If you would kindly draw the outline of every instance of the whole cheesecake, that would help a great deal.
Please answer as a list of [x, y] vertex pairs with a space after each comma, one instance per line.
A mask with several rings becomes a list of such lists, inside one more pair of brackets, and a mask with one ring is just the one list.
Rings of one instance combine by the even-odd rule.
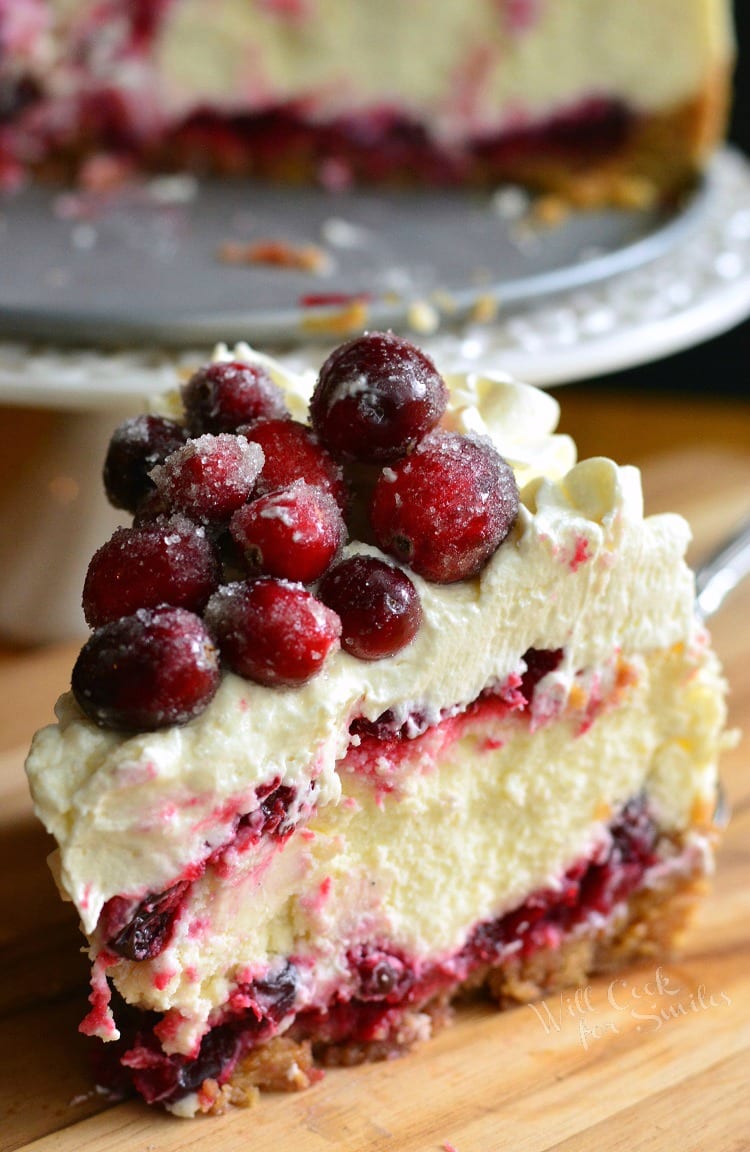
[[30, 168], [54, 176], [67, 175], [103, 152], [137, 168], [175, 167], [319, 182], [337, 189], [359, 181], [462, 185], [511, 181], [563, 192], [582, 204], [673, 195], [693, 179], [720, 138], [725, 120], [733, 49], [729, 0], [457, 0], [203, 0], [19, 0], [0, 9], [0, 171], [10, 184]]
[[442, 376], [424, 353], [389, 333], [353, 339], [329, 357], [316, 380], [297, 377], [243, 345], [201, 368], [163, 412], [127, 421], [114, 435], [104, 471], [109, 498], [135, 515], [91, 560], [83, 604], [92, 631], [57, 707], [57, 723], [37, 733], [26, 765], [37, 812], [58, 843], [52, 866], [61, 891], [78, 908], [92, 963], [91, 1010], [81, 1030], [106, 1042], [99, 1081], [186, 1116], [252, 1101], [258, 1087], [305, 1088], [329, 1065], [389, 1057], [427, 1039], [462, 994], [485, 994], [502, 1006], [527, 1001], [642, 956], [664, 955], [678, 943], [712, 860], [718, 755], [725, 740], [725, 685], [707, 633], [695, 615], [693, 578], [683, 559], [689, 528], [675, 514], [644, 518], [639, 472], [601, 457], [576, 463], [572, 440], [555, 432], [559, 408], [553, 397], [495, 373]]

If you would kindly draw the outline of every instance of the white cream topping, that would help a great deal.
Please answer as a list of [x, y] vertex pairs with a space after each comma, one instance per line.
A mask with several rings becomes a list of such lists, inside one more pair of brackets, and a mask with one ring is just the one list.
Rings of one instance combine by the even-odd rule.
[[[662, 650], [693, 637], [693, 583], [683, 559], [689, 529], [678, 516], [643, 517], [639, 473], [600, 458], [569, 467], [575, 452], [569, 438], [553, 435], [559, 407], [551, 396], [502, 377], [452, 377], [448, 423], [484, 431], [518, 464], [520, 477], [529, 479], [517, 524], [477, 579], [450, 585], [431, 584], [411, 573], [422, 600], [424, 621], [413, 643], [392, 658], [367, 664], [337, 652], [320, 675], [299, 689], [269, 689], [226, 674], [216, 697], [203, 714], [185, 726], [132, 736], [100, 729], [84, 718], [70, 693], [58, 701], [58, 724], [38, 732], [26, 764], [38, 813], [60, 847], [59, 882], [78, 906], [86, 932], [92, 932], [104, 902], [114, 895], [163, 890], [194, 860], [204, 858], [230, 834], [234, 814], [253, 808], [255, 786], [276, 777], [303, 790], [310, 778], [316, 778], [318, 807], [335, 804], [341, 793], [335, 762], [345, 752], [349, 720], [358, 713], [372, 720], [390, 708], [402, 719], [415, 709], [428, 721], [475, 698], [487, 684], [519, 670], [522, 655], [529, 647], [565, 648], [565, 662], [558, 675], [564, 697], [576, 670], [608, 663], [614, 651], [627, 655]], [[292, 401], [303, 404], [309, 383], [273, 366]], [[231, 354], [255, 359], [253, 351], [242, 346]], [[378, 551], [354, 543], [346, 551]]]

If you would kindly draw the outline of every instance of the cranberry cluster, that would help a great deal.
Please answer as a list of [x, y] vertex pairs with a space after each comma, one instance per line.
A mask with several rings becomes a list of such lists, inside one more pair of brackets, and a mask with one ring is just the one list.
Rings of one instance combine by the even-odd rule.
[[263, 367], [236, 362], [210, 364], [197, 371], [182, 390], [183, 421], [144, 415], [124, 422], [112, 436], [104, 467], [105, 487], [111, 503], [134, 514], [132, 527], [119, 529], [92, 557], [84, 587], [82, 608], [93, 632], [75, 664], [71, 687], [83, 711], [101, 726], [143, 731], [189, 720], [205, 708], [218, 687], [221, 665], [264, 686], [297, 686], [312, 678], [339, 645], [358, 659], [375, 660], [395, 654], [412, 640], [421, 623], [421, 605], [415, 585], [401, 568], [367, 553], [339, 559], [362, 492], [372, 489], [368, 523], [379, 547], [430, 581], [452, 582], [476, 575], [508, 533], [518, 511], [518, 493], [512, 471], [488, 441], [437, 429], [447, 404], [447, 387], [430, 359], [412, 344], [390, 333], [369, 333], [340, 347], [324, 362], [310, 405], [311, 427], [292, 419], [279, 388]]

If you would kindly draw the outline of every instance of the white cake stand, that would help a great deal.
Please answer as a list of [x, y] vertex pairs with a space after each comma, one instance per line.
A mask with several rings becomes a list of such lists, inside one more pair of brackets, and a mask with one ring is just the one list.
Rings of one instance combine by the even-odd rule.
[[[435, 311], [418, 305], [406, 313], [419, 340], [444, 368], [475, 369], [490, 364], [543, 387], [635, 366], [684, 349], [725, 332], [750, 315], [750, 164], [736, 152], [726, 148], [714, 161], [699, 216], [677, 243], [612, 276], [534, 298], [499, 311], [492, 321], [430, 331]], [[54, 413], [54, 429], [0, 504], [0, 636], [25, 643], [49, 642], [85, 633], [79, 598], [88, 557], [122, 519], [105, 504], [99, 475], [110, 431], [119, 420], [142, 409], [144, 398], [175, 386], [183, 372], [209, 357], [210, 346], [173, 350], [142, 346], [115, 352], [92, 347], [84, 351], [7, 340], [0, 344], [0, 403], [42, 408]], [[292, 367], [317, 366], [326, 352], [324, 345], [299, 344], [278, 355]]]

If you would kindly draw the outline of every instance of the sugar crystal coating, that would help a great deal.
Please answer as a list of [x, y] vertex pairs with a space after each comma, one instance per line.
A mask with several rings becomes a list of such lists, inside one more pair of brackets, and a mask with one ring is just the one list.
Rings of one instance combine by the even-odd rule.
[[213, 524], [228, 520], [233, 512], [250, 498], [263, 464], [263, 451], [257, 444], [248, 442], [244, 437], [223, 433], [217, 435], [207, 434], [190, 440], [151, 472], [159, 496], [169, 509], [181, 512], [200, 523]]
[[339, 647], [341, 625], [337, 616], [301, 585], [268, 577], [263, 577], [253, 581], [237, 582], [221, 587], [210, 600], [205, 613], [205, 620], [216, 639], [225, 665], [239, 675], [267, 686], [297, 686], [312, 678], [322, 667], [329, 655]]
[[257, 421], [251, 425], [243, 426], [237, 431], [260, 446], [264, 453], [264, 463], [257, 481], [256, 492], [261, 495], [286, 486], [299, 479], [330, 492], [342, 510], [346, 511], [348, 500], [342, 469], [320, 442], [313, 430], [308, 426], [290, 419], [270, 419]]
[[383, 470], [376, 484], [371, 505], [371, 521], [378, 545], [427, 579], [441, 583], [449, 583], [477, 575], [510, 530], [518, 514], [519, 494], [513, 471], [488, 440], [438, 430], [425, 438], [410, 456]]
[[236, 361], [211, 363], [200, 368], [183, 387], [182, 395], [188, 429], [193, 437], [205, 433], [234, 432], [239, 426], [260, 418], [274, 418], [288, 415], [283, 394], [264, 367]]
[[155, 489], [149, 474], [151, 470], [185, 442], [187, 434], [184, 428], [175, 421], [158, 415], [142, 414], [123, 421], [115, 430], [110, 440], [103, 468], [103, 481], [108, 500], [114, 507], [134, 512], [142, 501]]
[[428, 356], [408, 341], [389, 333], [374, 332], [359, 337], [335, 349], [322, 366], [310, 406], [311, 422], [321, 440], [337, 459], [381, 463], [393, 462], [411, 450], [438, 422], [446, 409], [448, 393], [443, 379]]
[[90, 627], [98, 627], [121, 616], [130, 615], [138, 609], [169, 605], [200, 613], [219, 582], [219, 565], [215, 550], [204, 529], [179, 514], [137, 527], [117, 529], [111, 538], [96, 551], [88, 567], [82, 599], [85, 618]]
[[214, 696], [220, 680], [218, 653], [202, 620], [196, 615], [180, 608], [143, 609], [105, 625], [95, 631], [81, 650], [72, 672], [72, 690], [82, 711], [98, 725], [128, 731], [150, 731], [176, 724], [184, 724], [202, 711]]
[[234, 513], [230, 522], [230, 534], [245, 557], [248, 573], [256, 575], [265, 574], [304, 583], [311, 583], [319, 579], [329, 567], [346, 539], [346, 528], [338, 505], [328, 492], [299, 480], [288, 487], [274, 491], [245, 505]]

